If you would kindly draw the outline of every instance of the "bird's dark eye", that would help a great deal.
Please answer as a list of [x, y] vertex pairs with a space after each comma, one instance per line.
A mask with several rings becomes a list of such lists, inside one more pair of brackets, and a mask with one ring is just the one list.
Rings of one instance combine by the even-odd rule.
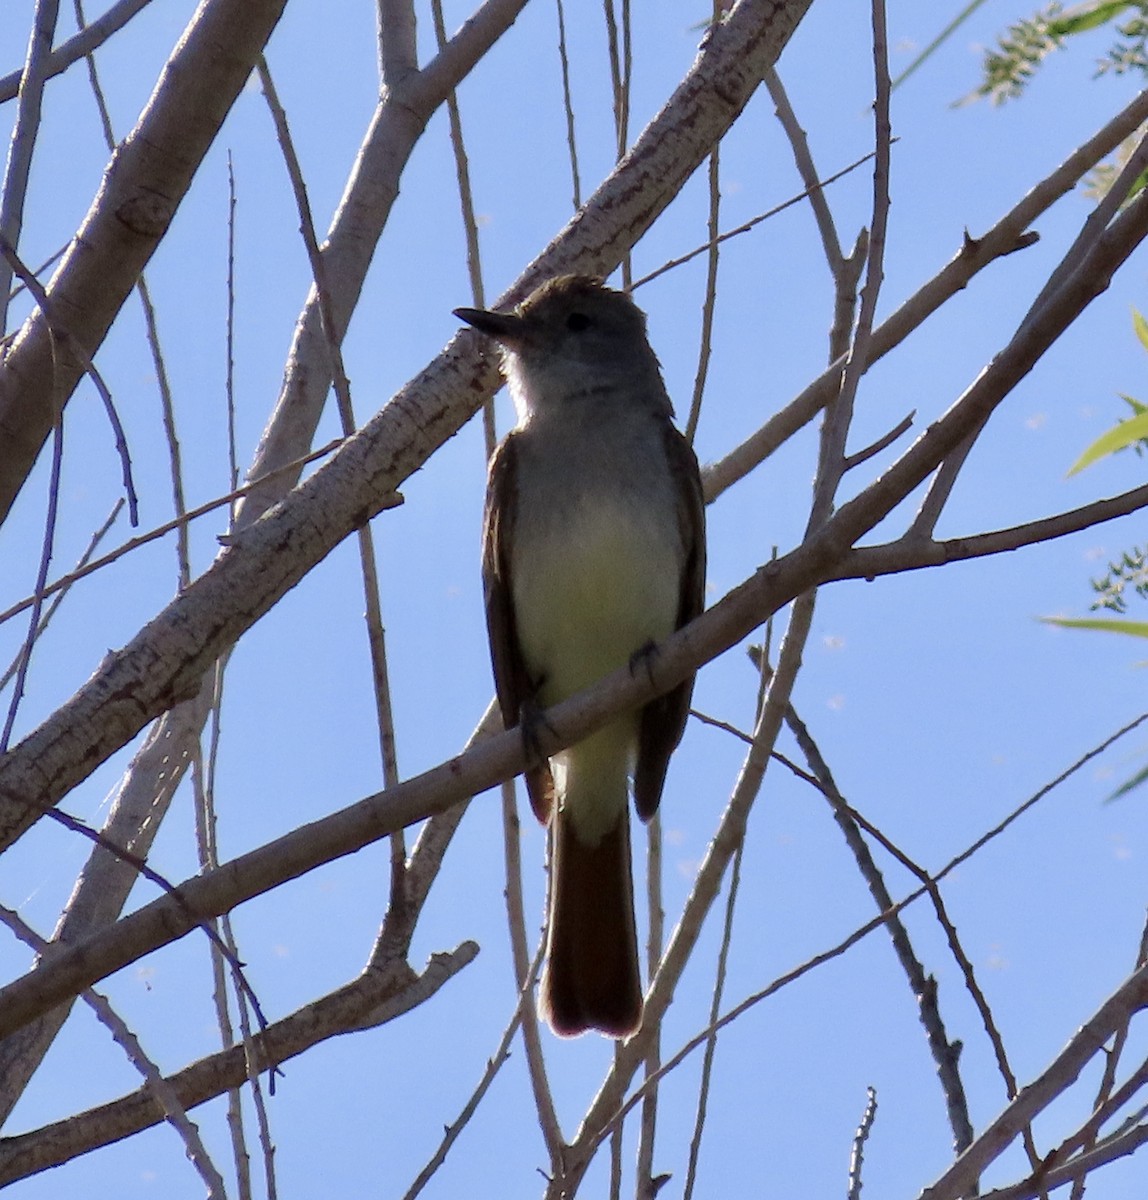
[[592, 323], [592, 319], [585, 314], [580, 312], [573, 312], [567, 318], [566, 325], [568, 329], [574, 332], [580, 332], [589, 328]]

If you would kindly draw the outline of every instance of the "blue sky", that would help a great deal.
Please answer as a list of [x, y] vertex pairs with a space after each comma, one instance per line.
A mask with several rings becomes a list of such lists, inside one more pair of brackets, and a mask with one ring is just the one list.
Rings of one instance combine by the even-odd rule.
[[[1052, 630], [1039, 615], [1084, 612], [1106, 559], [1144, 536], [1138, 516], [1015, 555], [823, 591], [794, 699], [848, 799], [919, 863], [934, 870], [1145, 706], [1139, 646], [1120, 638]], [[721, 1040], [698, 1194], [822, 1195], [843, 1188], [850, 1140], [872, 1084], [881, 1107], [866, 1157], [866, 1185], [884, 1196], [916, 1195], [949, 1162], [949, 1128], [910, 994], [880, 932], [736, 1022]], [[461, 1106], [498, 1041], [512, 1001], [497, 804], [490, 794], [474, 803], [414, 942], [412, 963], [473, 937], [483, 952], [440, 996], [395, 1026], [327, 1043], [289, 1066], [271, 1107], [282, 1196], [401, 1195]], [[951, 878], [944, 892], [1023, 1081], [1038, 1073], [1131, 968], [1144, 914], [1145, 801], [1102, 802], [1148, 753], [1148, 733], [1133, 735], [1070, 780]], [[275, 398], [309, 273], [264, 101], [253, 86], [241, 97], [149, 271], [177, 407], [190, 504], [227, 490], [223, 330], [228, 153], [238, 185], [237, 386], [239, 462], [248, 463]], [[380, 777], [356, 553], [345, 543], [249, 633], [229, 664], [218, 775], [221, 846], [230, 857], [379, 788]], [[1133, 95], [1137, 81], [1090, 78], [1104, 35], [1050, 60], [1020, 104], [951, 106], [975, 85], [982, 47], [1024, 10], [992, 0], [894, 96], [892, 211], [880, 313], [887, 314], [1008, 208]], [[492, 692], [479, 597], [477, 540], [484, 472], [481, 430], [473, 421], [403, 487], [406, 504], [376, 520], [401, 772], [411, 775], [458, 751]], [[1143, 482], [1143, 460], [1126, 453], [1067, 480], [1078, 452], [1124, 412], [1118, 393], [1144, 396], [1145, 357], [1131, 330], [1130, 307], [1146, 307], [1142, 252], [998, 411], [973, 453], [939, 528], [941, 537], [980, 532], [1064, 510]], [[710, 379], [696, 446], [703, 462], [722, 456], [823, 369], [832, 290], [808, 209], [799, 205], [725, 247]], [[487, 298], [496, 297], [564, 224], [571, 210], [551, 5], [533, 4], [459, 92], [481, 230]], [[470, 300], [445, 114], [438, 114], [411, 161], [344, 349], [357, 412], [365, 420], [454, 334], [453, 308]], [[822, 799], [774, 764], [751, 821], [727, 995], [732, 1003], [847, 934], [874, 912]], [[852, 447], [864, 446], [915, 408], [917, 433], [953, 401], [1004, 343], [1089, 211], [1075, 194], [1038, 221], [1041, 243], [994, 265], [862, 381]], [[243, 907], [235, 919], [244, 957], [269, 1016], [281, 1016], [359, 972], [386, 900], [386, 849], [376, 846]], [[293, 1], [268, 50], [322, 228], [333, 212], [377, 94], [372, 6]], [[37, 655], [16, 732], [30, 730], [172, 596], [176, 555], [165, 541], [78, 586]], [[780, 65], [821, 172], [829, 174], [871, 149], [871, 72], [864, 6], [818, 0]], [[816, 456], [811, 427], [710, 509], [710, 600], [801, 537]], [[37, 264], [67, 240], [90, 202], [106, 160], [81, 71], [51, 84], [21, 252]], [[103, 984], [164, 1068], [177, 1068], [215, 1047], [205, 944], [190, 938]], [[519, 1048], [428, 1194], [537, 1195], [544, 1158]], [[735, 778], [742, 752], [726, 735], [692, 723], [665, 793], [666, 907], [672, 924]], [[98, 358], [128, 430], [145, 528], [172, 511], [157, 397], [136, 306], [129, 305]], [[203, 1194], [171, 1132], [161, 1128], [13, 1188], [18, 1200], [75, 1193], [186, 1198]], [[13, 1130], [35, 1126], [138, 1086], [102, 1030], [78, 1012], [11, 1120]], [[97, 397], [85, 387], [69, 407], [57, 568], [71, 564], [119, 494], [119, 468]], [[722, 227], [732, 227], [801, 190], [763, 89], [722, 148]], [[920, 905], [907, 918], [963, 1054], [974, 1123], [981, 1129], [1005, 1101], [985, 1037], [936, 924]], [[155, 0], [100, 60], [118, 133], [130, 128], [193, 5]], [[659, 108], [695, 56], [701, 8], [635, 3], [634, 134]], [[3, 860], [0, 900], [47, 934], [86, 851], [61, 829], [41, 827]], [[692, 390], [705, 268], [700, 259], [638, 291], [680, 416]], [[610, 168], [612, 140], [601, 13], [574, 20], [567, 5], [584, 196]], [[42, 463], [0, 535], [0, 608], [30, 591], [39, 552], [47, 474]], [[611, 1057], [606, 1041], [547, 1042], [559, 1112], [572, 1130]], [[700, 173], [634, 252], [637, 276], [704, 240], [707, 193]], [[746, 729], [758, 681], [738, 649], [700, 673], [695, 706]], [[696, 1057], [666, 1085], [657, 1162], [680, 1194], [698, 1070]], [[672, 1051], [704, 1023], [717, 938], [715, 913], [667, 1022], [662, 1045]], [[888, 15], [894, 74], [945, 24], [949, 11], [897, 2]], [[181, 797], [151, 860], [172, 880], [196, 871], [190, 797]], [[829, 192], [844, 243], [869, 219], [871, 180], [860, 170]], [[97, 822], [127, 751], [69, 797], [68, 810]], [[540, 920], [544, 884], [542, 832], [523, 821], [528, 914]], [[0, 12], [4, 70], [17, 66], [33, 4], [10, 0]], [[210, 517], [193, 531], [194, 568], [208, 567], [222, 526]], [[1134, 1166], [1118, 1164], [1092, 1186], [1092, 1197], [1127, 1196]], [[1038, 1131], [1048, 1146], [1076, 1117], [1093, 1080]], [[219, 1103], [197, 1116], [212, 1149], [227, 1162]], [[908, 443], [905, 439], [846, 481], [851, 495]], [[24, 950], [0, 940], [5, 978], [27, 969]], [[0, 660], [13, 655], [24, 632], [18, 621], [0, 627]], [[420, 44], [434, 44], [429, 14], [420, 4]], [[1013, 1156], [988, 1185], [1023, 1174]], [[910, 889], [907, 873], [890, 870], [895, 895]], [[452, 29], [470, 10], [449, 6]]]

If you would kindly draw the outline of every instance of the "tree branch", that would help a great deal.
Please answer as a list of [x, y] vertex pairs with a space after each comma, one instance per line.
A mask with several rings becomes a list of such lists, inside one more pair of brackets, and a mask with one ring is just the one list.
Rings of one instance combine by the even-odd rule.
[[832, 576], [836, 579], [858, 578], [867, 579], [1013, 551], [1027, 546], [1056, 539], [1148, 507], [1148, 485], [1142, 485], [1121, 494], [1046, 518], [983, 534], [939, 541], [918, 539], [907, 535], [886, 544], [853, 548]]
[[1001, 1155], [1026, 1126], [1073, 1083], [1090, 1060], [1102, 1052], [1106, 1042], [1130, 1017], [1148, 1006], [1148, 967], [1143, 967], [1132, 975], [1071, 1038], [1065, 1048], [1042, 1074], [1022, 1091], [933, 1185], [922, 1192], [919, 1200], [955, 1200], [968, 1194], [989, 1165]]
[[[1148, 92], [1141, 92], [1130, 104], [1037, 185], [984, 235], [976, 240], [966, 233], [962, 247], [949, 263], [873, 331], [866, 367], [872, 365], [897, 345], [990, 263], [1034, 243], [1038, 235], [1027, 231], [1032, 222], [1072, 188], [1088, 169], [1148, 120]], [[838, 360], [744, 442], [704, 470], [703, 477], [707, 499], [711, 499], [742, 478], [819, 413], [838, 389], [843, 362]]]
[[[373, 1026], [392, 1020], [431, 997], [478, 954], [478, 946], [466, 941], [452, 952], [433, 955], [421, 975], [416, 975], [404, 962], [384, 971], [368, 971], [354, 981], [274, 1023], [252, 1039], [263, 1069], [286, 1062], [322, 1041], [359, 1026], [368, 1015]], [[161, 1109], [146, 1091], [137, 1092], [41, 1129], [0, 1140], [0, 1186], [52, 1167], [157, 1124], [164, 1118]], [[247, 1077], [247, 1048], [239, 1045], [206, 1057], [167, 1079], [182, 1106], [187, 1110], [244, 1083]]]
[[[94, 202], [46, 291], [55, 316], [91, 359], [167, 229], [200, 164], [282, 13], [286, 0], [204, 0], [167, 65], [136, 127], [114, 153]], [[0, 523], [5, 519], [59, 412], [80, 379], [84, 367], [75, 355], [55, 354], [55, 338], [44, 311], [38, 308], [26, 321], [0, 367], [0, 435], [7, 449], [0, 459]]]
[[[45, 80], [60, 74], [81, 58], [89, 55], [139, 13], [152, 0], [118, 0], [98, 19], [89, 23], [73, 37], [52, 51], [47, 60], [44, 75]], [[0, 78], [0, 105], [17, 97], [23, 72], [15, 70]]]

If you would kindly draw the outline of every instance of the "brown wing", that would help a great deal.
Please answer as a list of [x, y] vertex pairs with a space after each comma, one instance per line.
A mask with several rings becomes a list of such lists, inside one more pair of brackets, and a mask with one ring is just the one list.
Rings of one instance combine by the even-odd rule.
[[[677, 628], [681, 628], [703, 610], [706, 560], [704, 501], [697, 458], [688, 442], [672, 425], [666, 424], [665, 450], [678, 493], [678, 518], [686, 557], [682, 573]], [[635, 806], [640, 818], [648, 821], [659, 805], [670, 757], [681, 739], [688, 717], [694, 679], [692, 674], [671, 691], [644, 706], [641, 713], [634, 781]]]
[[[510, 555], [517, 504], [515, 435], [511, 432], [495, 451], [489, 466], [483, 530], [482, 573], [489, 644], [496, 692], [505, 727], [509, 729], [519, 725], [523, 708], [532, 702], [534, 689], [521, 655], [515, 621], [510, 573]], [[544, 761], [527, 769], [524, 776], [531, 805], [538, 819], [544, 824], [548, 821], [553, 805], [553, 783], [548, 763]]]

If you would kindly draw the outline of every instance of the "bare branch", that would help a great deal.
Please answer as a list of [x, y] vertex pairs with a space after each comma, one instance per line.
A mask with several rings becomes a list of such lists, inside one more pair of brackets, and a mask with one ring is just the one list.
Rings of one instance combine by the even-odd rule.
[[871, 578], [1018, 550], [1025, 546], [1049, 541], [1124, 516], [1148, 506], [1148, 484], [1116, 496], [1096, 501], [1076, 509], [1024, 524], [969, 537], [935, 541], [906, 536], [886, 544], [854, 548], [843, 560], [842, 568], [834, 573], [834, 578]]
[[[261, 1069], [283, 1063], [322, 1041], [355, 1028], [369, 1016], [371, 1026], [396, 1019], [428, 999], [476, 957], [479, 948], [472, 942], [463, 942], [454, 952], [434, 954], [421, 975], [416, 975], [404, 962], [385, 970], [369, 970], [354, 981], [269, 1026], [254, 1038]], [[25, 1134], [5, 1138], [0, 1145], [0, 1185], [21, 1179], [157, 1124], [164, 1116], [148, 1094], [138, 1092], [68, 1119]], [[168, 1078], [182, 1106], [188, 1110], [245, 1081], [248, 1071], [245, 1048], [238, 1045], [205, 1058]]]
[[1073, 1082], [1091, 1059], [1102, 1052], [1105, 1044], [1132, 1015], [1148, 1007], [1148, 967], [1142, 967], [1130, 977], [1070, 1039], [1066, 1047], [1042, 1074], [1022, 1091], [933, 1185], [922, 1192], [919, 1200], [955, 1200], [967, 1194], [990, 1164], [1004, 1152], [1019, 1133]]
[[809, 146], [807, 135], [791, 105], [788, 95], [775, 68], [771, 68], [765, 77], [765, 83], [775, 107], [776, 113], [790, 143], [798, 172], [806, 189], [831, 274], [835, 280], [844, 262], [844, 258], [833, 217], [824, 194], [824, 184], [820, 181]]
[[[834, 819], [841, 831], [879, 911], [889, 913], [887, 928], [896, 954], [918, 1007], [918, 1014], [936, 1065], [957, 1153], [961, 1152], [973, 1140], [973, 1128], [969, 1117], [967, 1096], [958, 1070], [960, 1046], [947, 1035], [938, 1004], [936, 981], [926, 973], [899, 915], [893, 914], [894, 900], [859, 828], [858, 815], [845, 800], [819, 748], [794, 708], [787, 708], [786, 720], [798, 743], [820, 790], [832, 808]], [[927, 887], [935, 887], [925, 873], [896, 851], [898, 859], [907, 865]]]
[[848, 1200], [860, 1200], [862, 1187], [862, 1169], [864, 1148], [871, 1133], [877, 1110], [876, 1090], [870, 1086], [867, 1090], [867, 1103], [860, 1123], [854, 1137], [850, 1160]]
[[378, 27], [380, 54], [380, 77], [383, 90], [387, 91], [399, 87], [418, 70], [415, 11], [412, 0], [378, 0]]
[[557, 16], [558, 47], [562, 78], [564, 107], [566, 122], [567, 146], [571, 167], [572, 203], [575, 210], [581, 208], [581, 188], [578, 164], [574, 112], [571, 98], [569, 61], [567, 51], [564, 11], [562, 0], [556, 0]]
[[456, 1120], [445, 1129], [443, 1137], [435, 1152], [403, 1196], [403, 1200], [412, 1200], [419, 1195], [444, 1161], [451, 1148], [476, 1111], [499, 1071], [510, 1057], [510, 1045], [518, 1029], [523, 1013], [532, 1007], [532, 985], [541, 962], [542, 954], [540, 949], [531, 968], [527, 973], [518, 1003], [495, 1052], [488, 1061], [483, 1075]]
[[[183, 1141], [187, 1155], [208, 1188], [209, 1200], [227, 1200], [222, 1178], [204, 1145], [198, 1129], [191, 1120], [175, 1091], [143, 1048], [135, 1034], [102, 994], [88, 988], [81, 996], [124, 1052], [130, 1062], [144, 1076], [145, 1090]], [[49, 943], [39, 936], [13, 911], [0, 907], [0, 920], [40, 956], [49, 949]]]
[[[13, 248], [19, 245], [32, 159], [40, 125], [41, 103], [47, 64], [58, 18], [59, 0], [36, 0], [25, 65], [21, 74], [16, 118], [9, 149], [0, 204], [0, 239]], [[0, 334], [7, 330], [7, 308], [12, 279], [12, 264], [7, 258], [0, 265]]]
[[[734, 1021], [750, 1009], [825, 963], [839, 957], [927, 893], [930, 887], [920, 886], [889, 909], [860, 926], [835, 945], [817, 954], [779, 977], [729, 1010], [719, 1019], [691, 1039], [663, 1065], [658, 1075], [665, 1076], [706, 1042], [713, 1033]], [[1007, 817], [953, 858], [931, 877], [933, 887], [974, 855], [1047, 795], [1122, 738], [1148, 720], [1147, 711], [1082, 755], [1069, 767], [1014, 809]], [[609, 1127], [616, 1124], [639, 1102], [650, 1081], [646, 1080], [609, 1119]], [[1148, 1000], [1148, 966], [1138, 970], [1129, 982], [1138, 981]], [[1121, 996], [1129, 984], [1115, 994]], [[1018, 1130], [1028, 1123], [1021, 1121]], [[1020, 1099], [1027, 1095], [1027, 1088]], [[926, 1193], [919, 1198], [926, 1200]]]
[[[98, 19], [88, 24], [73, 37], [50, 52], [45, 65], [44, 78], [50, 78], [60, 74], [81, 58], [89, 55], [122, 28], [152, 0], [118, 0]], [[23, 71], [16, 70], [0, 78], [0, 103], [8, 102], [18, 95]]]
[[61, 419], [55, 426], [52, 450], [52, 460], [48, 493], [48, 503], [35, 590], [36, 599], [33, 605], [24, 642], [15, 664], [15, 678], [6, 716], [0, 731], [0, 759], [7, 752], [17, 713], [25, 692], [25, 684], [33, 650], [42, 628], [41, 616], [44, 586], [53, 551], [57, 521], [64, 436], [63, 424]]
[[[1141, 92], [1130, 104], [1037, 185], [982, 237], [973, 240], [967, 233], [963, 245], [951, 261], [874, 330], [868, 365], [872, 365], [911, 333], [987, 265], [1036, 241], [1036, 233], [1026, 232], [1033, 221], [1073, 187], [1083, 174], [1148, 119], [1148, 92]], [[712, 499], [748, 473], [791, 436], [816, 416], [838, 389], [842, 363], [835, 363], [749, 438], [717, 462], [708, 466], [703, 474], [707, 497]]]
[[[167, 228], [198, 167], [281, 14], [285, 0], [205, 0], [169, 61], [163, 79], [134, 128], [111, 161], [96, 199], [46, 291], [59, 324], [68, 330], [88, 357], [93, 356]], [[5, 518], [50, 429], [56, 412], [73, 392], [84, 364], [71, 354], [54, 366], [50, 320], [40, 308], [24, 323], [0, 370], [0, 432], [8, 449], [0, 462], [0, 522]]]
[[[739, 892], [744, 848], [744, 842], [736, 848], [731, 867], [729, 889], [726, 901], [721, 941], [715, 975], [709, 1019], [712, 1027], [720, 1016], [724, 995], [729, 952], [732, 944], [733, 920]], [[706, 1040], [693, 1130], [690, 1143], [686, 1180], [683, 1192], [683, 1200], [692, 1200], [696, 1182], [701, 1143], [705, 1126], [709, 1095], [717, 1046], [717, 1030]]]
[[1039, 1178], [981, 1194], [981, 1200], [1042, 1200], [1054, 1189], [1067, 1183], [1082, 1180], [1092, 1171], [1115, 1160], [1132, 1154], [1148, 1142], [1148, 1124], [1141, 1123], [1101, 1140], [1094, 1148], [1077, 1156], [1069, 1162], [1041, 1174]]

